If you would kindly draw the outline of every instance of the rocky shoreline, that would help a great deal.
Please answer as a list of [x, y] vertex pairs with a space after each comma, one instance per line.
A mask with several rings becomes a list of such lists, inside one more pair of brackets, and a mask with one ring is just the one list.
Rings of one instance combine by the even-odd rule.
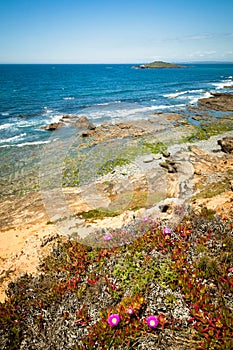
[[[204, 123], [202, 119], [202, 127], [207, 127], [208, 132], [204, 136], [204, 140], [200, 141], [199, 129], [194, 125], [188, 123], [189, 116], [173, 113], [155, 114], [146, 121], [140, 121], [120, 123], [113, 125], [108, 124], [96, 127], [84, 117], [75, 121], [71, 118], [64, 117], [62, 123], [76, 124], [79, 135], [84, 142], [83, 147], [91, 147], [98, 145], [101, 151], [109, 145], [113, 145], [111, 140], [126, 140], [130, 139], [130, 143], [117, 144], [118, 149], [124, 147], [127, 154], [131, 153], [132, 164], [128, 163], [124, 165], [120, 163], [106, 174], [102, 174], [94, 184], [83, 184], [83, 187], [65, 187], [63, 191], [67, 202], [73, 213], [78, 214], [78, 223], [81, 223], [82, 231], [99, 228], [119, 227], [130, 222], [135, 218], [142, 218], [146, 216], [161, 216], [165, 220], [170, 220], [174, 215], [174, 205], [178, 203], [180, 198], [192, 205], [193, 209], [200, 210], [204, 206], [216, 210], [218, 214], [232, 217], [233, 210], [232, 205], [233, 198], [232, 191], [232, 131], [228, 131], [222, 136], [218, 136], [219, 131], [223, 132], [225, 127], [232, 126], [232, 114], [223, 115], [220, 119], [208, 117]], [[53, 237], [57, 235], [57, 225], [61, 217], [57, 217], [54, 221], [47, 214], [39, 192], [34, 192], [19, 198], [10, 197], [1, 203], [1, 264], [2, 298], [7, 284], [22, 273], [35, 271], [41, 251], [41, 237]], [[192, 115], [201, 116], [203, 105], [210, 111], [217, 108], [223, 111], [232, 111], [233, 94], [218, 94], [208, 99], [200, 100], [198, 108], [192, 110]], [[33, 241], [30, 251], [35, 251], [36, 259], [32, 253], [29, 260], [25, 259], [29, 241]], [[186, 186], [186, 194], [178, 193], [181, 186]], [[213, 186], [212, 193], [206, 193], [208, 186]], [[220, 141], [224, 136], [229, 138], [228, 143]], [[143, 146], [138, 153], [138, 139]], [[84, 213], [90, 213], [89, 218], [85, 218]], [[96, 217], [93, 210], [100, 211]], [[166, 145], [165, 149], [160, 149], [161, 145]], [[159, 193], [157, 188], [164, 188]], [[32, 264], [33, 258], [37, 263]], [[12, 241], [8, 239], [11, 235]]]
[[[211, 110], [224, 111], [233, 111], [233, 103], [232, 94], [220, 93], [218, 93], [214, 92], [216, 93], [211, 93], [212, 97], [210, 98], [204, 98], [199, 100], [199, 106], [211, 109]], [[231, 88], [233, 87], [229, 87], [227, 88]]]
[[[99, 342], [109, 342], [107, 347], [102, 348], [122, 349], [126, 346], [111, 345], [117, 338], [105, 322], [108, 313], [120, 310], [122, 329], [136, 323], [141, 336], [133, 341], [135, 349], [150, 349], [156, 346], [164, 350], [168, 347], [177, 350], [193, 349], [200, 345], [198, 329], [194, 327], [193, 318], [206, 342], [214, 340], [213, 331], [223, 338], [226, 327], [223, 313], [215, 322], [219, 327], [212, 327], [205, 319], [207, 301], [200, 307], [205, 310], [202, 316], [199, 305], [207, 294], [217, 304], [224, 299], [226, 303], [219, 308], [226, 313], [233, 308], [227, 285], [232, 275], [232, 269], [228, 265], [232, 248], [233, 194], [233, 154], [232, 93], [203, 100], [187, 114], [166, 113], [153, 115], [147, 120], [95, 126], [86, 118], [64, 117], [60, 125], [52, 126], [50, 130], [55, 134], [64, 125], [76, 128], [79, 150], [83, 151], [79, 173], [79, 182], [75, 185], [77, 169], [71, 158], [66, 159], [67, 173], [63, 173], [63, 180], [75, 178], [72, 186], [52, 187], [48, 189], [40, 184], [40, 191], [31, 191], [21, 196], [7, 196], [0, 204], [1, 225], [0, 242], [0, 302], [4, 331], [0, 331], [0, 343], [4, 350], [13, 340], [20, 343], [22, 349], [43, 349], [47, 346], [56, 349], [82, 349], [85, 343], [88, 349], [102, 349]], [[152, 313], [159, 314], [159, 329], [153, 333], [143, 328], [144, 317]], [[137, 316], [124, 321], [123, 312], [130, 301]], [[45, 179], [57, 182], [56, 172], [49, 178], [50, 163], [46, 163]], [[212, 278], [219, 273], [221, 277], [219, 283]], [[216, 267], [216, 259], [222, 262], [221, 269]], [[137, 283], [141, 283], [140, 292], [136, 292]], [[124, 335], [119, 335], [119, 341], [128, 338]], [[217, 217], [208, 222], [213, 212]], [[201, 274], [196, 277], [193, 266]], [[223, 113], [216, 117], [214, 110]], [[221, 345], [216, 337], [216, 346]], [[230, 342], [226, 335], [224, 342]], [[184, 289], [186, 281], [189, 287]], [[188, 215], [187, 221], [181, 222]]]

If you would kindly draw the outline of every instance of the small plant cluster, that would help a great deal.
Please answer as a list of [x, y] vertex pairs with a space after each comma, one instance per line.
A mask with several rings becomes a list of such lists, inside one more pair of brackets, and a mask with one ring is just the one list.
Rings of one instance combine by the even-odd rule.
[[[22, 344], [36, 344], [31, 349], [43, 349], [45, 338], [48, 349], [74, 349], [78, 350], [93, 349], [146, 349], [160, 347], [164, 349], [171, 347], [177, 349], [232, 349], [233, 329], [232, 315], [233, 307], [232, 295], [233, 287], [233, 239], [232, 234], [233, 222], [222, 220], [206, 209], [200, 215], [190, 214], [176, 227], [170, 227], [159, 221], [154, 221], [147, 218], [133, 225], [102, 235], [102, 241], [107, 244], [105, 248], [95, 248], [69, 240], [60, 241], [51, 255], [42, 262], [42, 274], [37, 277], [25, 276], [10, 285], [7, 302], [0, 305], [0, 344], [2, 349], [19, 349]], [[121, 240], [127, 232], [132, 241], [113, 248], [111, 244], [118, 234]], [[182, 339], [183, 347], [181, 348], [177, 339]], [[52, 333], [60, 335], [52, 337]]]
[[[97, 345], [101, 349], [111, 348], [112, 345], [119, 347], [122, 346], [126, 347], [131, 346], [137, 341], [137, 338], [149, 332], [150, 333], [158, 327], [159, 323], [163, 324], [163, 319], [162, 315], [155, 316], [150, 314], [147, 318], [142, 316], [145, 308], [145, 301], [144, 297], [140, 295], [135, 295], [137, 296], [123, 298], [119, 305], [113, 309], [106, 310], [100, 313], [100, 320], [91, 327], [87, 336], [83, 341], [84, 347], [82, 348], [95, 349]], [[80, 348], [78, 345], [76, 349]]]
[[167, 146], [162, 142], [160, 142], [152, 143], [147, 141], [143, 141], [141, 147], [143, 152], [148, 153], [148, 152], [156, 154], [161, 153], [167, 150]]
[[228, 123], [230, 122], [226, 123], [222, 123], [216, 124], [211, 123], [207, 124], [207, 123], [202, 125], [199, 127], [196, 126], [196, 130], [190, 135], [186, 137], [183, 138], [181, 142], [195, 142], [201, 140], [206, 140], [210, 138], [212, 136], [216, 135], [232, 130], [232, 123]]
[[98, 171], [98, 175], [102, 175], [101, 176], [113, 171], [117, 166], [121, 166], [129, 164], [131, 162], [128, 159], [124, 158], [116, 158], [112, 160], [112, 159], [107, 160], [99, 169]]

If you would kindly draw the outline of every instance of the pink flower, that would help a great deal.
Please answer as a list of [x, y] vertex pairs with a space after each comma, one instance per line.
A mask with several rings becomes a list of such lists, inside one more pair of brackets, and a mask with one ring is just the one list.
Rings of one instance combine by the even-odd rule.
[[154, 329], [158, 326], [159, 322], [157, 317], [155, 316], [149, 316], [147, 319], [147, 323], [149, 327]]
[[108, 324], [112, 327], [117, 326], [119, 324], [120, 320], [120, 316], [117, 314], [113, 314], [109, 316], [108, 320]]
[[112, 236], [108, 235], [104, 237], [105, 238], [103, 239], [107, 241], [112, 239]]
[[127, 308], [126, 312], [130, 315], [133, 315], [134, 313], [134, 309], [132, 307], [128, 307], [130, 308]]
[[172, 233], [172, 230], [170, 228], [166, 227], [163, 229], [164, 234], [168, 234]]

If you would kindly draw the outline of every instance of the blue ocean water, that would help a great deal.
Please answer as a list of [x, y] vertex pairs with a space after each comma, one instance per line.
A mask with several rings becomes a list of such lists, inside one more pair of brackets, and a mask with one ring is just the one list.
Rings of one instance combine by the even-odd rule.
[[[96, 124], [146, 118], [156, 112], [168, 112], [185, 111], [188, 105], [195, 106], [200, 98], [210, 96], [212, 91], [230, 91], [224, 87], [233, 85], [233, 64], [188, 64], [186, 68], [174, 69], [133, 69], [132, 65], [122, 64], [115, 65], [107, 64], [100, 65], [0, 65], [0, 197], [20, 195], [39, 188], [38, 177], [44, 146], [54, 141], [51, 132], [41, 128], [53, 122], [59, 121], [63, 115], [85, 115]], [[51, 144], [55, 150], [58, 145]]]
[[124, 64], [113, 65], [108, 64], [100, 65], [0, 65], [0, 149], [31, 146], [46, 143], [50, 136], [50, 132], [41, 129], [40, 127], [59, 120], [64, 114], [81, 115], [86, 115], [96, 124], [128, 119], [145, 118], [150, 114], [159, 111], [175, 111], [184, 109], [188, 105], [195, 105], [200, 97], [210, 96], [211, 91], [224, 91], [224, 86], [233, 85], [233, 64], [191, 64], [185, 66], [188, 68], [174, 69], [133, 69], [132, 65]]

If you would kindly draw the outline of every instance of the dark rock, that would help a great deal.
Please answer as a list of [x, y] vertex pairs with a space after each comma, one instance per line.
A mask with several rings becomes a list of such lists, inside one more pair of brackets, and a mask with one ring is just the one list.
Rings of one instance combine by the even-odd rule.
[[54, 123], [49, 124], [46, 128], [45, 126], [45, 130], [52, 131], [53, 131], [62, 127], [63, 126], [65, 125], [61, 122], [56, 122]]
[[165, 149], [162, 153], [162, 155], [166, 158], [170, 157], [170, 152], [169, 152], [166, 150]]
[[166, 162], [162, 163], [160, 163], [160, 166], [166, 169], [167, 169], [168, 173], [176, 173], [177, 171], [177, 167], [174, 161], [170, 160], [166, 160]]
[[225, 137], [221, 140], [219, 140], [217, 141], [220, 146], [221, 146], [221, 150], [226, 153], [233, 153], [233, 137]]
[[82, 131], [81, 135], [83, 136], [81, 137], [88, 137], [92, 135], [92, 130], [84, 130], [86, 131]]
[[196, 116], [192, 116], [192, 119], [196, 121], [200, 121], [203, 120], [203, 116], [201, 115], [194, 115]]
[[169, 207], [169, 205], [162, 205], [159, 207], [162, 213], [166, 213], [168, 211]]
[[65, 120], [69, 121], [75, 118], [78, 118], [74, 115], [65, 114], [64, 116], [63, 114], [62, 120], [64, 120], [65, 122]]
[[82, 129], [95, 130], [96, 128], [96, 127], [93, 123], [92, 124], [86, 116], [82, 116], [76, 121], [75, 125], [77, 128]]
[[230, 183], [230, 187], [233, 192], [233, 180], [231, 180]]
[[222, 111], [233, 111], [233, 94], [231, 93], [211, 93], [212, 95], [212, 97], [208, 98], [204, 98], [199, 100], [198, 103], [199, 106], [208, 108], [213, 110]]

